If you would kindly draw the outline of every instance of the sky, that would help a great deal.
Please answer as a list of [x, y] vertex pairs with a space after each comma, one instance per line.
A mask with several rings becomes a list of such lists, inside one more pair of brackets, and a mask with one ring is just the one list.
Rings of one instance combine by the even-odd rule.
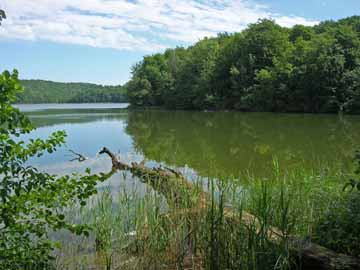
[[237, 32], [243, 30], [248, 24], [256, 22], [259, 18], [271, 18], [283, 26], [290, 27], [296, 24], [314, 25], [324, 20], [335, 20], [354, 15], [360, 15], [360, 0], [217, 0], [0, 0], [0, 9], [5, 10], [7, 17], [0, 27], [0, 70], [18, 68], [21, 79], [41, 79], [65, 82], [87, 82], [116, 85], [126, 83], [131, 75], [131, 67], [145, 55], [161, 52], [170, 47], [187, 46], [205, 37], [215, 36], [220, 32]]

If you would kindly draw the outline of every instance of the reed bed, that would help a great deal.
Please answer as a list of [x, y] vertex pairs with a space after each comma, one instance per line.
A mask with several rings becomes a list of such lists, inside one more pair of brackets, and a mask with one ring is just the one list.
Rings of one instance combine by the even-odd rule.
[[[61, 269], [177, 269], [291, 269], [301, 268], [293, 253], [297, 245], [316, 239], [316, 227], [335, 201], [339, 200], [342, 196], [341, 190], [344, 182], [348, 175], [328, 168], [321, 171], [313, 171], [298, 169], [283, 173], [275, 158], [272, 173], [268, 178], [257, 178], [248, 175], [236, 178], [206, 179], [199, 177], [192, 180], [195, 188], [187, 195], [184, 205], [180, 208], [170, 200], [150, 187], [143, 191], [135, 189], [123, 189], [115, 191], [108, 187], [89, 201], [86, 207], [75, 207], [68, 212], [68, 218], [88, 223], [93, 228], [89, 237], [61, 237], [61, 244], [56, 252], [57, 257], [56, 268]], [[200, 209], [194, 203], [205, 189], [209, 202], [208, 207]], [[255, 219], [244, 222], [243, 213], [250, 213]], [[124, 175], [118, 174], [120, 182]], [[303, 240], [296, 243], [294, 238]]]

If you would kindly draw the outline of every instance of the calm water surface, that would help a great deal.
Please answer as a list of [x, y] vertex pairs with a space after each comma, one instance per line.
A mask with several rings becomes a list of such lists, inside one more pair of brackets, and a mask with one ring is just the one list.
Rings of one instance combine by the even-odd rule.
[[[278, 159], [281, 169], [290, 170], [299, 166], [305, 166], [309, 168], [320, 169], [324, 166], [342, 166], [346, 171], [356, 148], [360, 143], [360, 116], [284, 114], [228, 112], [193, 112], [150, 110], [144, 111], [128, 111], [125, 104], [64, 104], [59, 105], [43, 104], [39, 105], [18, 105], [30, 118], [37, 129], [27, 137], [45, 137], [57, 130], [65, 130], [68, 136], [66, 145], [54, 154], [31, 160], [33, 164], [48, 172], [60, 174], [83, 170], [88, 167], [97, 172], [107, 172], [111, 167], [110, 160], [105, 156], [97, 157], [96, 153], [104, 146], [119, 154], [125, 162], [146, 160], [149, 167], [159, 163], [187, 170], [206, 177], [237, 177], [245, 173], [266, 176], [270, 172], [274, 156]], [[81, 163], [74, 161], [69, 149], [86, 155], [89, 159]]]
[[47, 104], [19, 104], [15, 105], [15, 107], [19, 107], [24, 112], [42, 111], [46, 110], [57, 109], [67, 109], [65, 110], [72, 109], [107, 109], [124, 108], [128, 107], [129, 103], [79, 103], [75, 104], [67, 103], [60, 104], [51, 103]]

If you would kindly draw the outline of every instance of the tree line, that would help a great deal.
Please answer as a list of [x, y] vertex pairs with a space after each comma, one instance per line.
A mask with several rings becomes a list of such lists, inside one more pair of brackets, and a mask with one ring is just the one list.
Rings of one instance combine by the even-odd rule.
[[19, 103], [85, 103], [108, 102], [126, 102], [127, 100], [126, 89], [121, 86], [105, 86], [87, 83], [64, 83], [40, 80], [22, 80], [21, 84], [26, 90], [18, 94], [17, 101]]
[[337, 112], [360, 113], [360, 16], [354, 16], [337, 21], [326, 21], [312, 27], [297, 25], [291, 28], [281, 27], [272, 20], [262, 19], [241, 32], [232, 34], [222, 33], [215, 38], [206, 38], [187, 48], [179, 47], [145, 57], [133, 67], [131, 80], [126, 85], [131, 104], [138, 106], [161, 106], [173, 109], [227, 109], [249, 111], [302, 112]]

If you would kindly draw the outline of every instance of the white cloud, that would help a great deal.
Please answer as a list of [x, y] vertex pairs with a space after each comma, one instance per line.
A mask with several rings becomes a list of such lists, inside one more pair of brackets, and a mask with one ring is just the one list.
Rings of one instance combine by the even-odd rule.
[[135, 1], [121, 0], [2, 0], [0, 7], [6, 11], [8, 17], [0, 28], [0, 39], [46, 40], [56, 42], [86, 45], [105, 48], [148, 51], [152, 52], [162, 50], [170, 44], [183, 43], [189, 44], [206, 36], [214, 36], [220, 32], [233, 32], [242, 30], [250, 23], [254, 23], [260, 18], [273, 18], [282, 26], [292, 26], [296, 24], [312, 25], [318, 22], [295, 16], [282, 16], [271, 13], [267, 7], [258, 5], [254, 2], [245, 0], [158, 0], [139, 0]]
[[301, 17], [294, 16], [292, 17], [281, 16], [276, 18], [276, 22], [280, 25], [290, 27], [299, 24], [307, 26], [311, 26], [317, 23], [319, 23], [318, 22], [306, 20], [305, 18]]

